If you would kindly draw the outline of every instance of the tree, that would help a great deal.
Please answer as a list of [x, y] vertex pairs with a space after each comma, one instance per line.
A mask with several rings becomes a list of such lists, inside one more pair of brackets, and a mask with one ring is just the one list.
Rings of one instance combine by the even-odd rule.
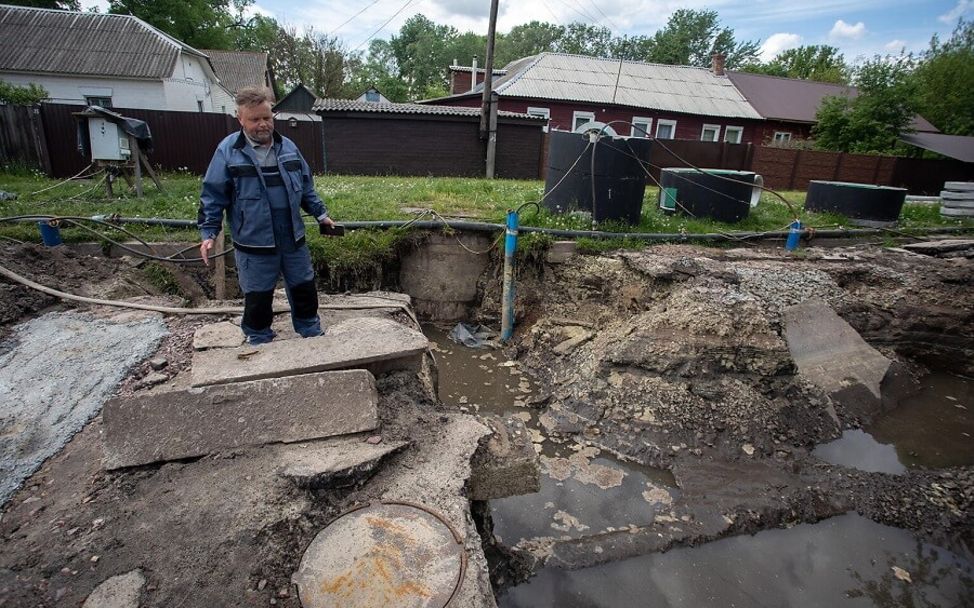
[[706, 67], [711, 66], [711, 56], [716, 53], [726, 55], [726, 67], [730, 69], [756, 61], [759, 48], [758, 41], [748, 41], [736, 42], [732, 29], [720, 26], [718, 12], [710, 10], [679, 9], [672, 14], [664, 28], [656, 32], [653, 37], [644, 60], [657, 63]]
[[14, 85], [0, 80], [0, 103], [8, 103], [16, 105], [32, 105], [40, 102], [48, 98], [49, 94], [42, 86], [32, 83], [22, 86]]
[[768, 63], [760, 64], [751, 64], [743, 67], [744, 71], [752, 72], [784, 77], [843, 84], [848, 83], [849, 77], [849, 68], [845, 65], [844, 57], [836, 47], [825, 45], [806, 45], [781, 52]]
[[916, 71], [919, 113], [946, 134], [974, 136], [974, 23], [960, 19], [950, 39], [942, 44], [936, 35], [931, 40], [930, 47], [924, 54]]
[[818, 148], [828, 150], [867, 153], [887, 153], [894, 149], [901, 133], [909, 131], [909, 125], [916, 112], [916, 83], [912, 76], [913, 58], [909, 55], [898, 57], [876, 57], [855, 69], [855, 79], [859, 94], [855, 97], [832, 97], [824, 99], [816, 116], [817, 123], [812, 130]]
[[4, 4], [28, 7], [77, 11], [81, 11], [80, 0], [4, 0]]
[[607, 57], [611, 55], [612, 41], [611, 31], [605, 27], [573, 22], [566, 27], [562, 36], [558, 41], [556, 47], [557, 52], [592, 56], [597, 57]]
[[544, 22], [533, 21], [526, 24], [522, 24], [514, 27], [506, 34], [498, 34], [494, 51], [497, 65], [504, 65], [521, 58], [555, 50], [559, 42], [565, 36], [565, 28], [562, 26]]
[[109, 12], [116, 14], [131, 14], [139, 18], [188, 45], [197, 48], [229, 49], [233, 47], [235, 30], [245, 25], [240, 19], [244, 8], [253, 3], [253, 0], [109, 0]]

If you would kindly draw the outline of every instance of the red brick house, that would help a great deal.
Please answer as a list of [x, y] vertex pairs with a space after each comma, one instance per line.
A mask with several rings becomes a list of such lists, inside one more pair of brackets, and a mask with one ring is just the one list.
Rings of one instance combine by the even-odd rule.
[[[652, 136], [662, 139], [684, 139], [738, 143], [759, 142], [764, 130], [764, 119], [736, 88], [718, 64], [717, 72], [703, 68], [652, 64], [642, 62], [555, 53], [543, 53], [515, 61], [505, 67], [506, 73], [495, 80], [494, 89], [499, 95], [499, 110], [543, 116], [549, 120], [549, 127], [564, 130], [574, 130], [583, 124], [595, 121], [609, 125], [612, 131], [619, 135]], [[477, 107], [481, 104], [482, 85], [475, 90], [425, 102], [446, 105]]]

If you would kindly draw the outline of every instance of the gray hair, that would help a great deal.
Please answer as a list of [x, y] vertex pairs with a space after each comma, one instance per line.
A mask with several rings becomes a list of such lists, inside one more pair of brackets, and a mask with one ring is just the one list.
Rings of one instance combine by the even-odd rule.
[[273, 99], [272, 94], [269, 88], [262, 86], [247, 86], [239, 90], [235, 97], [235, 102], [238, 107], [246, 106], [251, 107], [259, 105], [266, 102], [271, 103]]

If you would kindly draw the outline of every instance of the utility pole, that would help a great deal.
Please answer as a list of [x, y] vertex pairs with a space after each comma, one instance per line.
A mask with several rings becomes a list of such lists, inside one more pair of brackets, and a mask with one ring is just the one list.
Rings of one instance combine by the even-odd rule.
[[[480, 137], [482, 141], [488, 137], [490, 102], [490, 95], [492, 91], [492, 79], [494, 55], [494, 48], [498, 7], [498, 0], [491, 0], [491, 4], [489, 26], [487, 37], [487, 47], [486, 58], [484, 67], [485, 71], [485, 75], [482, 99], [482, 107], [480, 125]], [[476, 83], [476, 74], [474, 71], [472, 82]]]

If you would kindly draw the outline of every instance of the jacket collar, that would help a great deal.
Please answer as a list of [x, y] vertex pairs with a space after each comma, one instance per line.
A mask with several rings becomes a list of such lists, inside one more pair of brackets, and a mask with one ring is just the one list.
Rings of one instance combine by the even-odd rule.
[[[243, 149], [247, 144], [247, 138], [245, 134], [242, 129], [238, 132], [238, 136], [232, 147], [236, 149]], [[275, 130], [272, 134], [272, 140], [274, 144], [278, 144], [282, 143], [282, 136]]]

